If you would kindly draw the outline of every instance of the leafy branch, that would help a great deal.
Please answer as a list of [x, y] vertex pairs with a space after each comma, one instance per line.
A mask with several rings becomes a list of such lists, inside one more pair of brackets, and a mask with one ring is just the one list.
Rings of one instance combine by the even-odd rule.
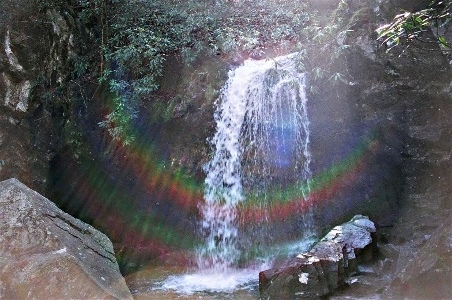
[[[404, 12], [395, 16], [391, 23], [384, 25], [377, 29], [378, 37], [382, 44], [387, 47], [387, 52], [400, 45], [413, 46], [427, 50], [438, 50], [435, 46], [439, 45], [442, 51], [452, 51], [451, 45], [441, 33], [441, 31], [449, 22], [452, 18], [452, 1], [444, 1], [436, 0], [431, 2], [427, 8], [416, 12]], [[434, 29], [434, 39], [425, 37], [424, 33], [430, 29]]]
[[315, 22], [310, 26], [306, 26], [303, 30], [303, 40], [299, 43], [300, 47], [300, 58], [305, 64], [304, 68], [310, 75], [310, 84], [309, 88], [311, 93], [315, 94], [321, 91], [328, 91], [333, 90], [329, 87], [341, 84], [349, 84], [353, 78], [349, 73], [347, 67], [347, 56], [351, 46], [347, 43], [347, 39], [350, 33], [353, 32], [353, 27], [359, 20], [359, 16], [355, 15], [350, 16], [347, 1], [339, 1], [338, 7], [334, 10], [331, 18], [327, 24], [319, 24]]

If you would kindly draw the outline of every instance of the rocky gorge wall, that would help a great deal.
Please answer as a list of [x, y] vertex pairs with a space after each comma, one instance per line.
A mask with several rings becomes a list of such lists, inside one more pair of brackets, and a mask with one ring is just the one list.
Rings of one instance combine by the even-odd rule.
[[[313, 161], [314, 168], [323, 169], [342, 161], [359, 138], [366, 137], [372, 141], [365, 162], [352, 181], [341, 182], [341, 187], [325, 197], [328, 201], [318, 206], [318, 224], [333, 224], [341, 220], [346, 215], [357, 211], [370, 215], [376, 224], [380, 235], [379, 240], [381, 256], [377, 264], [368, 269], [362, 269], [343, 292], [332, 298], [351, 297], [370, 297], [424, 299], [442, 299], [450, 297], [451, 291], [448, 283], [451, 279], [449, 234], [448, 227], [450, 217], [451, 189], [449, 185], [452, 175], [450, 160], [451, 126], [449, 115], [452, 109], [450, 91], [450, 68], [448, 54], [440, 51], [427, 51], [420, 48], [397, 49], [385, 54], [386, 47], [378, 42], [375, 30], [382, 24], [389, 22], [394, 15], [402, 9], [410, 10], [425, 7], [427, 1], [347, 1], [347, 9], [343, 10], [345, 19], [350, 20], [346, 39], [337, 42], [351, 45], [343, 68], [349, 76], [346, 85], [338, 86], [332, 83], [321, 92], [310, 96]], [[318, 9], [327, 13], [334, 10], [317, 3]]]
[[[369, 297], [375, 293], [382, 293], [383, 297], [408, 297], [414, 299], [440, 299], [450, 297], [451, 291], [448, 284], [452, 275], [449, 265], [451, 248], [448, 242], [450, 235], [446, 233], [450, 217], [451, 189], [449, 185], [452, 175], [450, 159], [450, 149], [452, 138], [450, 115], [452, 108], [450, 91], [451, 71], [447, 55], [438, 50], [429, 52], [419, 48], [397, 49], [385, 54], [385, 45], [381, 45], [376, 39], [375, 29], [381, 24], [387, 23], [401, 7], [407, 9], [425, 7], [425, 1], [400, 2], [394, 1], [367, 2], [363, 1], [349, 1], [349, 19], [357, 18], [345, 43], [352, 45], [347, 60], [347, 70], [353, 79], [340, 98], [336, 103], [346, 103], [352, 107], [348, 112], [355, 111], [355, 123], [359, 127], [370, 123], [374, 131], [374, 141], [377, 148], [373, 162], [368, 168], [369, 177], [360, 177], [364, 185], [363, 212], [375, 205], [383, 210], [374, 214], [370, 212], [380, 230], [382, 250], [386, 258], [383, 264], [386, 271], [377, 271], [380, 284], [374, 283], [374, 290], [365, 292], [366, 279], [358, 281], [352, 294]], [[336, 106], [330, 110], [332, 97], [322, 106], [335, 118], [339, 112]], [[337, 132], [324, 130], [325, 139], [330, 139]]]
[[[389, 21], [401, 9], [421, 9], [428, 1], [367, 1], [350, 0], [342, 13], [349, 22], [347, 38], [337, 38], [337, 44], [350, 45], [349, 53], [341, 59], [348, 77], [345, 83], [326, 82], [320, 92], [309, 94], [309, 104], [314, 174], [334, 174], [330, 170], [348, 160], [350, 167], [338, 181], [330, 181], [336, 188], [326, 191], [317, 207], [316, 221], [319, 227], [327, 227], [350, 218], [355, 213], [367, 214], [380, 230], [382, 240], [388, 243], [386, 254], [392, 261], [388, 272], [394, 282], [394, 290], [413, 295], [429, 292], [447, 296], [447, 285], [420, 291], [439, 272], [450, 282], [448, 220], [452, 206], [450, 181], [452, 174], [450, 165], [452, 132], [451, 125], [450, 67], [445, 55], [439, 51], [426, 53], [419, 49], [410, 49], [402, 53], [397, 48], [388, 54], [376, 39], [375, 28]], [[85, 211], [90, 193], [82, 193], [87, 181], [81, 183], [80, 178], [87, 178], [89, 169], [101, 175], [104, 181], [117, 188], [129, 204], [126, 210], [148, 212], [152, 210], [170, 214], [175, 228], [195, 228], [196, 207], [188, 212], [179, 212], [171, 204], [170, 196], [161, 197], [139, 184], [151, 179], [143, 175], [147, 169], [136, 175], [134, 171], [137, 165], [119, 145], [110, 152], [111, 144], [96, 123], [103, 118], [96, 113], [105, 113], [96, 100], [81, 110], [63, 109], [76, 93], [65, 89], [49, 98], [44, 97], [47, 92], [57, 90], [67, 81], [67, 59], [73, 48], [72, 39], [77, 27], [72, 17], [51, 10], [44, 15], [35, 15], [36, 8], [22, 1], [2, 1], [0, 23], [0, 180], [15, 177], [39, 192], [51, 194], [51, 198], [73, 214], [82, 214], [101, 227], [108, 227], [111, 219], [93, 221], [95, 214], [101, 206], [106, 215], [112, 215], [110, 198], [97, 196], [100, 200], [93, 209]], [[155, 119], [152, 114], [156, 109], [155, 103], [144, 101], [140, 113], [139, 128], [149, 143], [142, 145], [155, 147], [157, 159], [169, 175], [183, 168], [186, 175], [202, 183], [203, 177], [202, 165], [208, 160], [210, 149], [206, 139], [214, 134], [213, 104], [226, 77], [227, 71], [243, 59], [235, 57], [211, 57], [188, 66], [175, 59], [168, 59], [158, 99], [167, 110], [167, 119]], [[85, 114], [80, 120], [89, 120], [82, 132], [86, 137], [89, 155], [88, 164], [82, 164], [74, 156], [72, 145], [68, 143], [66, 122], [80, 114]], [[339, 2], [312, 1], [312, 8], [324, 13], [325, 23]], [[120, 241], [124, 235], [115, 236], [114, 241]], [[150, 249], [144, 256], [156, 255]], [[322, 63], [313, 59], [313, 65]], [[157, 192], [165, 194], [169, 189]], [[433, 252], [434, 259], [427, 258]]]
[[49, 162], [64, 143], [63, 128], [68, 117], [64, 115], [59, 107], [65, 102], [60, 94], [60, 99], [52, 92], [65, 84], [69, 70], [65, 69], [71, 46], [72, 36], [69, 27], [69, 22], [56, 10], [42, 12], [36, 2], [20, 1], [6, 1], [0, 4], [1, 15], [0, 20], [0, 124], [0, 180], [16, 177], [37, 191], [45, 193], [48, 183]]

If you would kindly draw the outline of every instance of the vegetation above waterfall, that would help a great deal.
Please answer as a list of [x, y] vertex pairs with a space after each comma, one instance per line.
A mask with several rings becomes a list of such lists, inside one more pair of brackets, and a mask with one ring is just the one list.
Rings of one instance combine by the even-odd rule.
[[[54, 42], [51, 37], [42, 41], [43, 47], [58, 52], [50, 55], [61, 55], [35, 83], [35, 94], [39, 96], [47, 109], [61, 117], [69, 133], [77, 131], [73, 113], [75, 101], [85, 110], [96, 100], [95, 107], [108, 107], [103, 120], [99, 120], [99, 125], [109, 132], [111, 137], [128, 145], [134, 138], [132, 128], [143, 100], [150, 102], [154, 100], [163, 76], [165, 63], [170, 57], [185, 65], [196, 65], [200, 58], [218, 57], [228, 61], [239, 61], [245, 58], [263, 58], [298, 50], [301, 58], [299, 67], [311, 74], [311, 91], [322, 88], [321, 84], [349, 82], [343, 58], [349, 47], [346, 42], [347, 34], [357, 19], [348, 13], [347, 1], [343, 0], [327, 20], [322, 19], [306, 1], [249, 0], [235, 1], [226, 0], [202, 1], [151, 0], [147, 1], [117, 0], [32, 0], [26, 9], [36, 11], [35, 18], [26, 20], [27, 24], [34, 22], [34, 26], [52, 31], [63, 40]], [[0, 3], [0, 11], [20, 11], [13, 0], [5, 0]], [[0, 17], [0, 21], [17, 17], [5, 13]], [[77, 140], [77, 134], [73, 134], [69, 141]]]
[[[144, 99], [151, 101], [159, 87], [159, 81], [163, 73], [164, 62], [170, 57], [175, 57], [184, 64], [195, 64], [198, 57], [217, 56], [227, 59], [239, 57], [265, 58], [269, 51], [277, 51], [286, 52], [298, 49], [304, 58], [308, 53], [322, 58], [322, 65], [299, 64], [313, 73], [313, 80], [327, 76], [335, 82], [346, 80], [344, 75], [333, 68], [334, 62], [348, 46], [343, 43], [338, 44], [336, 37], [339, 32], [346, 32], [347, 22], [342, 22], [335, 14], [328, 26], [320, 25], [312, 9], [308, 8], [306, 2], [265, 0], [266, 1], [180, 1], [172, 0], [160, 1], [154, 0], [144, 1], [110, 0], [47, 0], [33, 2], [43, 15], [56, 10], [75, 31], [70, 40], [71, 50], [68, 54], [70, 65], [63, 82], [72, 86], [71, 90], [79, 90], [78, 95], [84, 105], [100, 95], [101, 100], [108, 103], [110, 108], [105, 118], [98, 124], [109, 132], [112, 138], [128, 145], [134, 138], [131, 127], [136, 118], [140, 103]], [[55, 99], [55, 95], [61, 95], [67, 86], [60, 86], [45, 95], [49, 99]], [[66, 97], [60, 107], [71, 107], [70, 97]], [[345, 1], [341, 1], [339, 10], [346, 6]], [[90, 92], [85, 87], [90, 85], [94, 86]]]
[[162, 75], [164, 62], [170, 56], [175, 56], [186, 64], [193, 63], [199, 55], [228, 55], [241, 52], [253, 57], [263, 57], [267, 48], [276, 45], [280, 48], [291, 47], [301, 39], [302, 28], [310, 22], [310, 15], [306, 12], [304, 4], [288, 2], [284, 4], [269, 0], [257, 3], [253, 1], [244, 1], [233, 3], [226, 1], [216, 1], [212, 3], [201, 1], [112, 1], [94, 0], [90, 1], [77, 1], [78, 18], [82, 23], [80, 28], [89, 28], [92, 44], [86, 47], [86, 36], [81, 36], [79, 48], [93, 47], [93, 51], [87, 51], [74, 57], [74, 74], [79, 78], [91, 73], [102, 84], [107, 85], [112, 96], [112, 109], [100, 125], [108, 130], [112, 137], [128, 144], [134, 138], [130, 131], [130, 125], [135, 118], [140, 100], [152, 97], [152, 93], [159, 88], [159, 79]]

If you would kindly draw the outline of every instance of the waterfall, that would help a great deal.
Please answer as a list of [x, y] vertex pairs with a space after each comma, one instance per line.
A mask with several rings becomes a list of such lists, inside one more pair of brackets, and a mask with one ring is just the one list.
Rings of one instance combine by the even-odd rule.
[[216, 104], [216, 111], [214, 117], [216, 124], [216, 132], [210, 142], [214, 151], [212, 158], [205, 166], [206, 177], [204, 194], [205, 202], [200, 209], [202, 213], [202, 226], [205, 242], [198, 252], [198, 264], [201, 269], [227, 270], [235, 265], [241, 254], [239, 242], [238, 215], [237, 210], [240, 203], [247, 200], [249, 196], [265, 198], [268, 191], [272, 189], [283, 189], [290, 185], [298, 187], [301, 197], [306, 197], [309, 192], [310, 165], [309, 140], [309, 122], [307, 114], [307, 99], [305, 93], [305, 75], [297, 70], [296, 53], [269, 60], [246, 60], [243, 65], [229, 72], [227, 81]]

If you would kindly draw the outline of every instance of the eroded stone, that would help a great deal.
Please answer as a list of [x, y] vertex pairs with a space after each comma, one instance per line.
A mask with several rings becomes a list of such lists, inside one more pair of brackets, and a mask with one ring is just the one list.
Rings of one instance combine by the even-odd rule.
[[30, 189], [15, 179], [0, 182], [0, 243], [0, 298], [9, 299], [133, 299], [120, 272], [113, 250], [112, 244], [106, 236], [89, 225], [78, 220], [58, 209], [53, 203], [36, 192]]
[[372, 260], [376, 247], [371, 234], [376, 232], [374, 224], [366, 216], [357, 215], [348, 222], [335, 227], [316, 244], [309, 252], [301, 254], [280, 266], [259, 273], [259, 288], [262, 299], [314, 299], [326, 296], [348, 283], [351, 274], [357, 273], [359, 263]]

